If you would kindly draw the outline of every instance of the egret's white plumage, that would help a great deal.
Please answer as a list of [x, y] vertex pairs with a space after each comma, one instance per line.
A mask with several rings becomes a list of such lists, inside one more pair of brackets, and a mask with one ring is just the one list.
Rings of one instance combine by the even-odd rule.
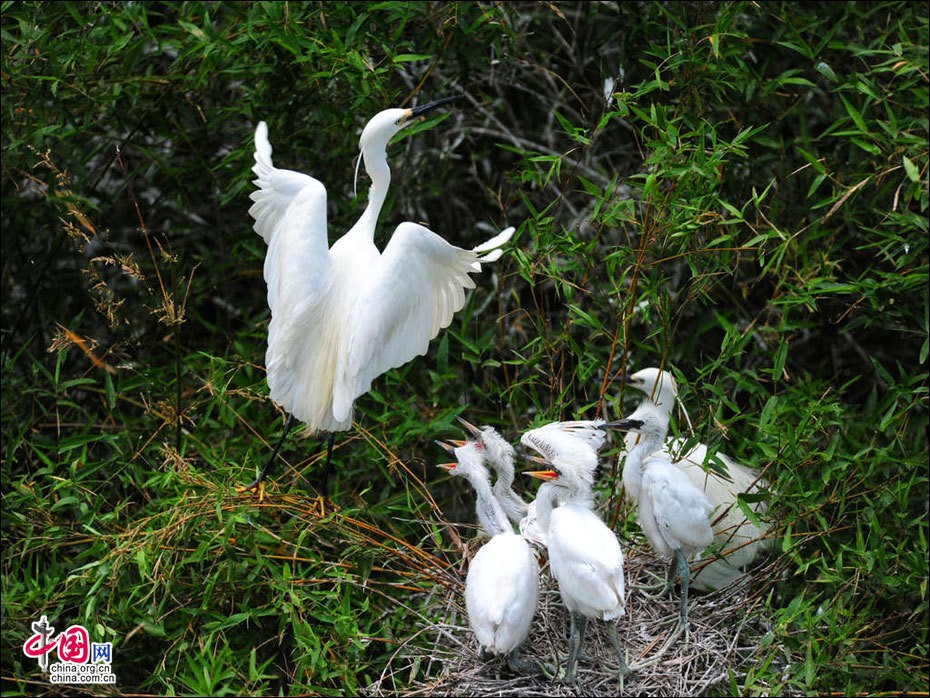
[[535, 500], [539, 527], [545, 531], [550, 570], [557, 581], [561, 597], [571, 616], [572, 626], [565, 678], [569, 683], [574, 680], [577, 661], [582, 649], [587, 619], [598, 618], [608, 622], [608, 630], [618, 657], [621, 677], [627, 670], [614, 620], [625, 613], [625, 594], [622, 550], [616, 536], [593, 511], [593, 481], [597, 466], [597, 452], [587, 440], [573, 435], [570, 430], [543, 427], [525, 433], [520, 440], [543, 455], [551, 469], [527, 473], [544, 481]]
[[515, 533], [502, 508], [492, 492], [489, 473], [484, 465], [484, 447], [471, 440], [453, 450], [458, 462], [441, 465], [453, 474], [467, 478], [477, 492], [476, 513], [480, 523], [492, 538], [481, 547], [469, 564], [465, 588], [466, 608], [470, 625], [482, 648], [489, 653], [506, 657], [512, 669], [522, 670], [527, 667], [517, 657], [519, 647], [528, 635], [538, 602], [539, 569], [536, 557], [525, 540]]
[[646, 404], [636, 411], [638, 415], [613, 423], [613, 427], [635, 431], [641, 436], [640, 441], [626, 455], [623, 471], [623, 480], [629, 492], [636, 492], [636, 512], [639, 523], [654, 550], [661, 556], [670, 560], [667, 588], [671, 586], [677, 565], [681, 578], [680, 624], [687, 629], [687, 599], [689, 584], [689, 559], [703, 551], [714, 539], [710, 518], [714, 509], [704, 492], [694, 485], [685, 473], [662, 454], [668, 430], [668, 415], [655, 405]]
[[472, 250], [458, 248], [420, 224], [401, 222], [382, 253], [374, 244], [375, 227], [391, 181], [385, 150], [390, 138], [426, 111], [447, 100], [414, 109], [389, 109], [376, 114], [365, 127], [359, 141], [363, 161], [371, 180], [367, 207], [357, 223], [331, 246], [327, 242], [326, 190], [321, 183], [309, 175], [273, 167], [266, 123], [260, 122], [255, 132], [254, 203], [250, 209], [256, 231], [268, 245], [264, 267], [271, 316], [266, 363], [270, 397], [313, 432], [346, 430], [351, 426], [354, 400], [369, 390], [375, 377], [426, 352], [430, 342], [465, 303], [465, 290], [475, 287], [469, 274], [480, 271], [480, 263], [494, 261], [513, 232], [512, 227]]
[[[521, 443], [537, 452], [549, 463], [556, 457], [567, 461], [576, 461], [584, 463], [595, 472], [597, 467], [597, 453], [604, 444], [606, 437], [605, 420], [574, 420], [566, 421], [552, 422], [526, 432], [521, 436]], [[519, 523], [521, 533], [530, 543], [541, 549], [546, 548], [548, 531], [539, 523], [536, 500], [532, 500], [529, 504], [525, 515]], [[588, 506], [594, 507], [593, 493]]]
[[485, 461], [494, 471], [496, 476], [492, 491], [511, 523], [517, 524], [526, 516], [528, 504], [513, 488], [515, 473], [515, 452], [513, 446], [492, 426], [478, 427], [459, 417], [460, 422], [469, 430], [476, 442], [484, 449]]
[[597, 453], [606, 441], [605, 420], [575, 420], [552, 422], [523, 433], [521, 440], [522, 444], [535, 450], [544, 458], [551, 462], [555, 459], [580, 462], [591, 468], [592, 475], [597, 466]]
[[[715, 454], [725, 466], [726, 475], [704, 467], [704, 462], [707, 456], [707, 446], [700, 442], [682, 455], [687, 439], [678, 436], [661, 444], [657, 454], [671, 460], [707, 498], [715, 510], [717, 519], [713, 526], [715, 559], [703, 566], [691, 581], [691, 587], [703, 591], [721, 588], [741, 577], [745, 569], [766, 547], [765, 535], [769, 526], [763, 522], [757, 524], [749, 520], [740, 508], [737, 499], [739, 493], [755, 492], [768, 486], [756, 471], [719, 452]], [[636, 420], [646, 411], [658, 410], [667, 420], [678, 398], [678, 386], [670, 372], [651, 367], [636, 372], [627, 378], [627, 385], [644, 393], [646, 397], [640, 407], [628, 416]], [[638, 501], [637, 483], [628, 481], [627, 472], [624, 468], [624, 488], [631, 501]], [[631, 431], [624, 438], [628, 452], [635, 446], [640, 437]], [[756, 514], [764, 514], [766, 507], [762, 501], [751, 505]]]

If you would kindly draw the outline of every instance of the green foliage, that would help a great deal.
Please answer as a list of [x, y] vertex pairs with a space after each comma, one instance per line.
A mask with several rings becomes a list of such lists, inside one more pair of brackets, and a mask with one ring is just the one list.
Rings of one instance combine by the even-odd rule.
[[[2, 263], [3, 583], [4, 692], [36, 691], [37, 667], [16, 649], [40, 614], [85, 625], [95, 641], [112, 641], [120, 691], [178, 694], [354, 693], [373, 682], [397, 648], [429, 623], [433, 591], [459, 583], [460, 541], [448, 521], [471, 521], [470, 502], [437, 476], [434, 437], [454, 435], [455, 414], [516, 432], [550, 419], [623, 413], [627, 370], [662, 364], [677, 372], [699, 439], [761, 469], [769, 480], [776, 574], [762, 586], [772, 630], [717, 691], [745, 694], [871, 693], [927, 689], [927, 362], [930, 346], [928, 271], [928, 16], [922, 3], [109, 3], [8, 3], [2, 5]], [[268, 398], [262, 366], [268, 314], [261, 272], [264, 248], [247, 219], [254, 124], [266, 119], [278, 165], [312, 173], [326, 183], [333, 236], [350, 227], [361, 207], [352, 193], [358, 132], [378, 109], [460, 92], [470, 104], [390, 148], [394, 179], [381, 224], [382, 242], [400, 219], [421, 220], [465, 248], [510, 223], [519, 227], [512, 246], [424, 356], [382, 377], [357, 405], [356, 427], [336, 440], [332, 505], [315, 500], [322, 450], [312, 441], [291, 440], [266, 500], [234, 493], [267, 458], [282, 421]], [[412, 686], [437, 670], [423, 662], [402, 680]]]

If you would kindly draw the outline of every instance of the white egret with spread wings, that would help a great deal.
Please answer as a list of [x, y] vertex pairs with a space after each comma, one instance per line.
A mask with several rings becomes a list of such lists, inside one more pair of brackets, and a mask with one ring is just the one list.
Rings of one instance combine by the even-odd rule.
[[368, 391], [376, 377], [427, 352], [429, 343], [465, 303], [465, 290], [476, 286], [470, 274], [481, 271], [481, 263], [496, 261], [515, 230], [510, 228], [470, 250], [454, 246], [424, 226], [413, 222], [400, 222], [382, 253], [374, 243], [375, 228], [392, 179], [385, 148], [393, 136], [423, 115], [458, 98], [453, 96], [414, 108], [392, 108], [374, 115], [360, 136], [361, 157], [371, 181], [367, 206], [356, 224], [330, 247], [327, 235], [327, 191], [318, 180], [306, 174], [274, 167], [266, 122], [260, 122], [255, 132], [255, 190], [249, 212], [254, 219], [254, 229], [268, 245], [263, 268], [271, 317], [265, 358], [270, 397], [289, 414], [281, 440], [256, 480], [244, 489], [260, 485], [295, 419], [305, 423], [310, 433], [330, 432], [343, 431], [352, 426], [354, 400]]

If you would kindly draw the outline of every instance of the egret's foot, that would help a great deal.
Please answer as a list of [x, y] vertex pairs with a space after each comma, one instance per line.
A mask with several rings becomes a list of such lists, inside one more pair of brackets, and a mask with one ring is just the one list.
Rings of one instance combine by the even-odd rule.
[[534, 674], [541, 673], [550, 678], [554, 670], [544, 662], [519, 658], [515, 652], [508, 657], [507, 664], [513, 673], [522, 674]]
[[561, 677], [557, 677], [557, 680], [561, 683], [568, 685], [577, 686], [577, 673], [578, 663], [577, 661], [573, 662], [566, 661], [566, 665]]
[[680, 625], [676, 625], [675, 629], [671, 632], [661, 647], [650, 654], [649, 658], [642, 661], [627, 668], [627, 673], [638, 671], [658, 663], [664, 655], [681, 634], [682, 630]]
[[567, 669], [567, 661], [565, 666], [560, 665], [558, 652], [556, 652], [552, 663], [544, 662], [540, 662], [540, 667], [545, 667], [544, 674], [551, 682], [562, 683], [566, 683], [565, 677], [565, 673]]
[[639, 584], [628, 584], [627, 589], [641, 592], [646, 596], [650, 598], [656, 598], [662, 596], [665, 591], [665, 587], [664, 583], [660, 583], [643, 585]]
[[556, 680], [559, 672], [559, 667], [539, 659], [536, 663], [540, 674], [550, 681]]
[[646, 567], [644, 566], [639, 569], [643, 575], [647, 576], [653, 580], [655, 580], [655, 584], [649, 586], [656, 587], [667, 583], [668, 579], [668, 574], [661, 574], [654, 572]]
[[[689, 643], [690, 639], [690, 630], [687, 621], [683, 622], [680, 618], [674, 619], [674, 626], [671, 632], [670, 638], [676, 639], [683, 636], [683, 641], [686, 648]], [[666, 625], [670, 624], [671, 618], [667, 621], [663, 621], [662, 624]]]
[[684, 644], [686, 648], [689, 644], [690, 638], [690, 632], [689, 625], [687, 620], [682, 621], [680, 618], [673, 632], [677, 635], [684, 635]]
[[676, 616], [667, 618], [657, 621], [657, 624], [661, 626], [673, 626], [673, 633], [677, 633], [684, 628], [684, 626], [681, 621], [680, 617]]
[[[642, 591], [648, 598], [657, 598], [668, 592], [674, 583], [669, 583], [667, 576], [656, 574], [647, 569], [643, 568], [642, 572], [653, 580], [653, 583], [639, 584], [629, 583], [628, 588], [635, 590]], [[657, 592], [654, 596], [645, 592]]]
[[258, 496], [259, 503], [263, 502], [265, 495], [264, 480], [260, 478], [247, 485], [234, 487], [237, 494], [242, 494], [249, 491], [254, 491]]
[[[636, 589], [642, 592], [643, 596], [651, 600], [658, 600], [663, 598], [670, 594], [674, 586], [664, 581], [660, 584], [649, 586], [631, 586], [631, 588]], [[651, 591], [655, 589], [660, 590], [655, 593], [648, 593], [647, 590]]]

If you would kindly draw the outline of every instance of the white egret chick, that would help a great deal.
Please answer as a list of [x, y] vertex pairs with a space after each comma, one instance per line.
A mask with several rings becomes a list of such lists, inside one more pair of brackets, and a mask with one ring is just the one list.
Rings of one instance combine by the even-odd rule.
[[[699, 442], [685, 454], [675, 456], [685, 447], [686, 438], [679, 437], [668, 440], [661, 445], [657, 454], [669, 459], [687, 476], [693, 485], [701, 490], [714, 508], [718, 519], [713, 523], [715, 559], [703, 566], [691, 581], [691, 588], [706, 591], [724, 587], [742, 576], [745, 570], [765, 549], [769, 542], [764, 538], [769, 526], [762, 522], [757, 524], [749, 520], [740, 508], [738, 501], [739, 493], [755, 492], [768, 486], [756, 470], [748, 467], [719, 452], [715, 455], [725, 466], [725, 475], [703, 466], [707, 453], [707, 445]], [[639, 407], [627, 418], [638, 419], [644, 411], [655, 409], [667, 420], [676, 402], [680, 403], [677, 384], [670, 372], [651, 367], [640, 370], [628, 377], [627, 385], [644, 393], [646, 397]], [[629, 482], [624, 468], [624, 483], [627, 494], [634, 503], [638, 501], [637, 484]], [[626, 450], [631, 451], [640, 438], [632, 429], [625, 437]], [[757, 514], [764, 514], [766, 508], [764, 501], [750, 505]], [[685, 417], [690, 427], [690, 419], [684, 410]]]
[[454, 452], [457, 462], [440, 465], [454, 475], [465, 477], [473, 486], [477, 494], [476, 513], [480, 524], [491, 537], [479, 550], [470, 562], [465, 585], [465, 602], [470, 625], [485, 653], [505, 657], [511, 669], [520, 672], [534, 669], [532, 665], [518, 658], [519, 647], [528, 636], [537, 607], [539, 590], [539, 569], [536, 556], [523, 538], [514, 532], [503, 510], [492, 492], [489, 473], [484, 465], [483, 446], [472, 441], [456, 447], [440, 444]]
[[[289, 414], [281, 442], [295, 419], [305, 423], [309, 433], [330, 432], [342, 431], [351, 428], [354, 401], [369, 390], [374, 378], [427, 352], [429, 343], [465, 303], [465, 290], [476, 286], [469, 274], [481, 272], [481, 262], [496, 261], [515, 230], [511, 227], [471, 250], [455, 247], [421, 224], [401, 222], [382, 253], [374, 243], [375, 229], [392, 177], [385, 149], [393, 136], [431, 110], [458, 98], [454, 96], [417, 107], [388, 109], [375, 115], [362, 130], [359, 144], [365, 168], [371, 179], [367, 206], [356, 224], [330, 247], [327, 236], [327, 195], [324, 186], [310, 175], [273, 167], [267, 125], [261, 121], [255, 131], [254, 171], [258, 189], [251, 194], [254, 229], [268, 245], [263, 269], [271, 315], [266, 356], [267, 379], [271, 399]], [[280, 448], [280, 442], [258, 478], [245, 489], [259, 485]]]
[[485, 462], [494, 470], [496, 477], [493, 487], [493, 492], [511, 523], [518, 524], [527, 515], [528, 504], [513, 488], [515, 473], [515, 452], [513, 446], [492, 426], [477, 427], [459, 416], [459, 420], [473, 436], [476, 442], [484, 448]]
[[606, 439], [605, 420], [597, 420], [572, 420], [552, 422], [524, 433], [521, 439], [522, 443], [533, 448], [545, 456], [553, 454], [543, 453], [542, 449], [576, 449], [578, 440], [596, 453], [602, 448]]
[[575, 680], [577, 662], [582, 650], [588, 618], [598, 618], [608, 622], [608, 632], [617, 655], [621, 683], [627, 667], [614, 620], [625, 613], [625, 593], [622, 549], [616, 536], [593, 511], [593, 482], [597, 464], [597, 454], [586, 442], [568, 435], [577, 443], [572, 444], [559, 429], [536, 430], [524, 434], [521, 441], [546, 454], [549, 469], [525, 473], [544, 481], [536, 498], [538, 524], [546, 533], [550, 569], [558, 584], [561, 597], [570, 615], [571, 628], [564, 680], [572, 684]]
[[629, 490], [637, 493], [636, 503], [637, 519], [652, 547], [662, 558], [670, 558], [666, 591], [672, 586], [677, 568], [681, 581], [679, 624], [687, 631], [689, 572], [689, 559], [710, 545], [714, 537], [710, 520], [714, 508], [703, 492], [693, 484], [684, 472], [666, 458], [662, 451], [668, 429], [668, 416], [652, 404], [637, 410], [638, 416], [613, 422], [611, 427], [638, 432], [642, 438], [626, 455], [622, 478]]
[[[595, 472], [597, 467], [597, 453], [604, 443], [606, 438], [605, 420], [576, 420], [552, 422], [526, 432], [521, 437], [521, 443], [539, 453], [547, 463], [556, 458], [571, 461], [589, 462], [593, 456]], [[541, 549], [546, 549], [548, 533], [538, 520], [536, 499], [529, 503], [526, 514], [519, 523], [521, 534], [532, 544]], [[593, 508], [593, 491], [588, 505]]]

